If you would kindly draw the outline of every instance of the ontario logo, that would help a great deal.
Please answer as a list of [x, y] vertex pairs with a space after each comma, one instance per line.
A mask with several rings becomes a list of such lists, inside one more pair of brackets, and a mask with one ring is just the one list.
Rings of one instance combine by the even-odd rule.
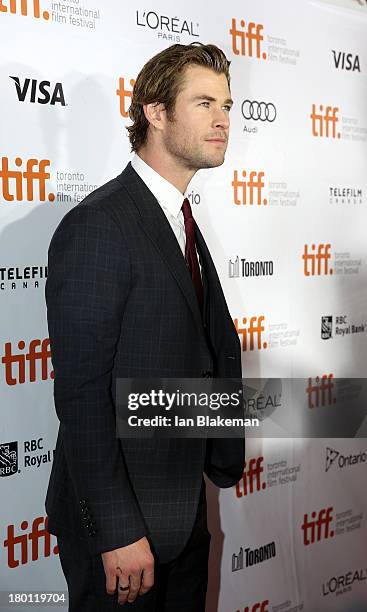
[[338, 451], [330, 447], [326, 447], [325, 468], [325, 472], [328, 472], [333, 465], [335, 465], [342, 469], [346, 467], [349, 467], [366, 463], [367, 459], [367, 454], [364, 450], [356, 454], [345, 455]]
[[0, 444], [0, 477], [6, 477], [11, 476], [18, 473], [18, 444], [17, 440], [12, 442], [4, 443]]

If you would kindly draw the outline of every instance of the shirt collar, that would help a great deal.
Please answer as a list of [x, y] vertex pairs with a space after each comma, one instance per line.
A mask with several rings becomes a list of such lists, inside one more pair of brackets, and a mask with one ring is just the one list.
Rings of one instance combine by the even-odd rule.
[[131, 161], [131, 165], [150, 190], [158, 201], [162, 208], [164, 208], [173, 216], [177, 218], [180, 212], [185, 197], [174, 185], [164, 178], [145, 162], [135, 153]]

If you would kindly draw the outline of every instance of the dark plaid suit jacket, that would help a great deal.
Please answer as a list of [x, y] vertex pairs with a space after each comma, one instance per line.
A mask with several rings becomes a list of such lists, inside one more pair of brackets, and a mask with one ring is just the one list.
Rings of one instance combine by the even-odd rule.
[[163, 562], [173, 558], [183, 549], [193, 527], [204, 470], [218, 487], [229, 487], [240, 479], [244, 461], [244, 440], [137, 440], [117, 439], [115, 432], [115, 379], [119, 377], [241, 377], [241, 361], [239, 340], [228, 310], [215, 268], [200, 231], [196, 228], [198, 250], [202, 266], [204, 290], [204, 323], [201, 317], [192, 281], [176, 238], [158, 202], [129, 163], [119, 176], [98, 189], [65, 215], [55, 232], [50, 243], [46, 289], [48, 323], [54, 372], [54, 399], [60, 426], [46, 501], [50, 532], [56, 535], [76, 534], [87, 542], [90, 553], [95, 554], [127, 545], [146, 535]]

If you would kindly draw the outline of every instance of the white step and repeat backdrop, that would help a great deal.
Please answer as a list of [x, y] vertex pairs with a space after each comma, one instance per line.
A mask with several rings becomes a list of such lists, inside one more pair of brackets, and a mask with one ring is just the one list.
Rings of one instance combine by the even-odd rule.
[[[137, 0], [133, 3], [90, 0], [0, 0], [1, 161], [0, 172], [0, 487], [0, 590], [52, 592], [65, 589], [55, 538], [46, 532], [44, 502], [57, 430], [52, 397], [53, 376], [44, 302], [48, 242], [61, 217], [91, 191], [121, 171], [131, 156], [125, 129], [134, 77], [148, 58], [172, 43], [212, 42], [222, 47], [231, 61], [233, 108], [231, 140], [224, 166], [196, 175], [189, 189], [195, 215], [211, 249], [242, 344], [245, 376], [306, 377], [309, 410], [321, 415], [335, 400], [335, 378], [364, 376], [366, 369], [367, 296], [366, 277], [367, 251], [367, 19], [359, 13], [305, 0], [249, 0], [245, 3], [230, 0], [214, 9], [203, 1]], [[366, 490], [367, 443], [365, 439], [279, 439], [249, 440], [243, 477], [237, 487], [219, 492], [209, 486], [210, 521], [213, 534], [208, 612], [365, 612], [367, 608], [367, 513]], [[270, 401], [281, 403], [281, 394], [274, 394]], [[353, 397], [354, 387], [340, 390]]]

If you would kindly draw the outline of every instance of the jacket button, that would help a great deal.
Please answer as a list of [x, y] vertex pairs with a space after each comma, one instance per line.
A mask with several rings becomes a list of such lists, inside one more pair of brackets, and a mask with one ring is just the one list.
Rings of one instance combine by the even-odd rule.
[[202, 372], [202, 377], [207, 378], [212, 378], [213, 375], [211, 371], [209, 370], [205, 371]]

